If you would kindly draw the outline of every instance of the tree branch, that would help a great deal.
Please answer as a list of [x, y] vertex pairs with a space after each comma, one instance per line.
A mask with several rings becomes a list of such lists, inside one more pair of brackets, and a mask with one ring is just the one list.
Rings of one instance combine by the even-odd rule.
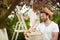
[[21, 2], [21, 0], [16, 0], [12, 2], [11, 5], [9, 9], [3, 10], [3, 13], [1, 13], [2, 15], [0, 17], [0, 23], [4, 22], [5, 20], [11, 12], [15, 9], [16, 5], [18, 5], [19, 2]]

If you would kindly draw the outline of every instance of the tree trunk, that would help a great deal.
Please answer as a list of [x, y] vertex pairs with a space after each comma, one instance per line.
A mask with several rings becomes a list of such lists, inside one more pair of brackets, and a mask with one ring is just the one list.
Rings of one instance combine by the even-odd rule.
[[2, 24], [6, 22], [5, 21], [9, 14], [15, 9], [16, 5], [19, 5], [17, 4], [21, 1], [20, 0], [16, 0], [12, 2], [10, 8], [8, 9], [2, 8], [2, 12], [0, 14], [1, 14], [0, 17], [0, 28], [4, 28], [4, 24]]

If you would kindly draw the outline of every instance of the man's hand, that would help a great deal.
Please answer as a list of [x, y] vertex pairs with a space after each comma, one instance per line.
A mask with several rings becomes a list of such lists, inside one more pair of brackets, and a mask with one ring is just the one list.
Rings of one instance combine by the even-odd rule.
[[28, 36], [28, 33], [30, 33], [30, 30], [26, 30], [24, 33], [25, 36]]

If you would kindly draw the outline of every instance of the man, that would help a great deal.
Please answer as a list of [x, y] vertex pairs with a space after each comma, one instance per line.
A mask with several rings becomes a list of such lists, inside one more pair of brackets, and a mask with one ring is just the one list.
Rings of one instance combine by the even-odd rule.
[[42, 23], [38, 25], [37, 30], [37, 31], [42, 32], [43, 36], [43, 40], [57, 40], [58, 36], [59, 29], [57, 24], [49, 19], [51, 18], [53, 13], [46, 7], [42, 9], [41, 12], [41, 17], [43, 22]]
[[25, 0], [26, 2], [24, 3], [26, 3], [24, 7], [23, 5], [23, 9], [22, 7], [21, 11], [18, 12], [19, 17], [20, 16], [24, 14], [25, 12], [29, 15], [23, 16], [25, 20], [26, 18], [26, 20], [30, 19], [30, 27], [35, 27], [40, 23], [39, 16], [38, 15], [40, 14], [36, 13], [35, 2], [32, 6], [32, 8], [30, 8], [28, 7], [30, 0]]
[[28, 15], [29, 19], [30, 17], [30, 29], [24, 32], [24, 34], [26, 34], [35, 30], [35, 29], [38, 25], [39, 23], [40, 25], [39, 13], [37, 12], [38, 10], [37, 11], [35, 1], [32, 5], [32, 8], [29, 10]]

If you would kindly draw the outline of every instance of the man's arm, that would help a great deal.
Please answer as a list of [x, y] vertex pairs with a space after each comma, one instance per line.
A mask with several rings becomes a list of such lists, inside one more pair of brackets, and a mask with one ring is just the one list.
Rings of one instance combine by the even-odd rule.
[[[24, 32], [24, 35], [27, 35], [27, 33], [31, 33], [33, 28], [33, 27], [37, 21], [38, 20], [35, 20], [33, 26], [29, 28], [29, 29]], [[36, 32], [37, 32], [37, 30], [33, 30]]]
[[33, 28], [34, 26], [37, 22], [39, 20], [35, 19], [32, 26]]
[[[31, 32], [32, 32], [34, 26], [37, 22], [39, 20], [35, 19], [32, 26], [30, 27], [28, 31]], [[36, 31], [38, 30], [33, 30]]]
[[58, 40], [58, 32], [53, 32], [52, 36], [52, 40]]
[[33, 23], [33, 24], [29, 29], [30, 32], [34, 31], [38, 31], [35, 29], [33, 30], [34, 27], [38, 20], [36, 18], [34, 22]]

